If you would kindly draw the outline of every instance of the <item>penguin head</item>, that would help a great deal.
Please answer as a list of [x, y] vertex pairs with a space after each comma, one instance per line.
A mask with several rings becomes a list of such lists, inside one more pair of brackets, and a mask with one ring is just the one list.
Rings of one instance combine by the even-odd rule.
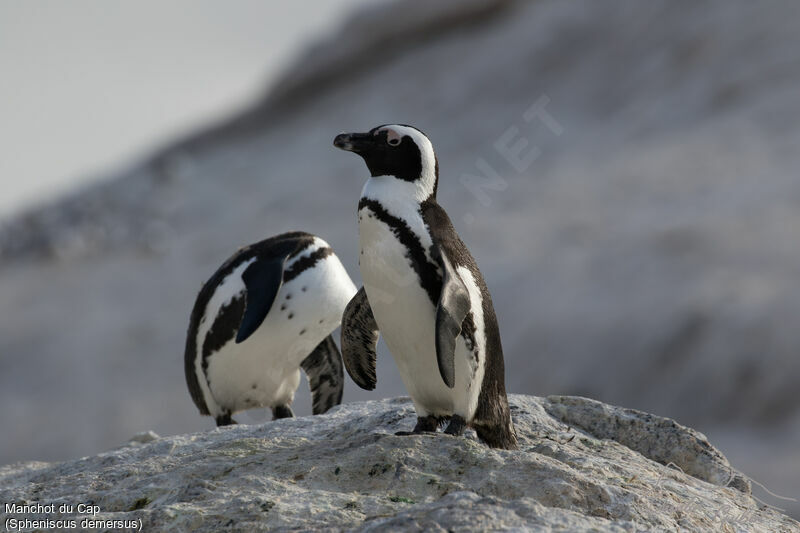
[[365, 133], [342, 133], [336, 136], [333, 143], [338, 148], [356, 153], [364, 159], [372, 177], [380, 177], [385, 176], [413, 183], [417, 189], [424, 193], [424, 197], [435, 197], [438, 184], [438, 162], [430, 140], [423, 132], [411, 126], [396, 124], [389, 124], [376, 127]]

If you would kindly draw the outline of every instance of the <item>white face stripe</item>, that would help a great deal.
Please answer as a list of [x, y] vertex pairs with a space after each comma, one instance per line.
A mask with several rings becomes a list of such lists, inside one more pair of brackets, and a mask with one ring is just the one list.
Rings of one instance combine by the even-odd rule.
[[402, 139], [403, 135], [410, 137], [419, 149], [421, 158], [421, 164], [422, 170], [420, 179], [418, 180], [419, 184], [415, 193], [415, 199], [419, 202], [423, 201], [433, 194], [436, 182], [435, 157], [434, 150], [430, 141], [424, 134], [415, 128], [409, 126], [397, 125], [385, 125], [376, 130], [375, 134], [386, 131], [388, 140], [395, 138]]

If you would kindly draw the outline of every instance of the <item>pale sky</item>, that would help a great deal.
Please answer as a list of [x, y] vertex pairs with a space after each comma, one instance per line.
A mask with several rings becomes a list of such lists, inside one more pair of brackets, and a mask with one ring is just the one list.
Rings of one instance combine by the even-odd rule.
[[115, 2], [100, 0], [24, 0], [0, 0], [0, 219], [10, 216], [33, 204], [52, 198], [61, 192], [130, 164], [160, 145], [251, 102], [309, 40], [332, 32], [355, 6], [367, 0], [306, 0], [298, 3], [257, 0], [131, 0]]

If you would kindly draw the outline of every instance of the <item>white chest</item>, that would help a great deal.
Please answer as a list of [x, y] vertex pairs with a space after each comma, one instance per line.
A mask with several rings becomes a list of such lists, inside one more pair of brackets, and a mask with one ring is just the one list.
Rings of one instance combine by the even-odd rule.
[[422, 294], [418, 275], [413, 267], [408, 248], [403, 245], [391, 227], [379, 219], [369, 207], [359, 210], [359, 233], [360, 249], [359, 264], [365, 284], [370, 286], [372, 293], [367, 292], [371, 302], [377, 303], [386, 299], [396, 303], [406, 295], [413, 298], [414, 288], [419, 288]]
[[467, 286], [474, 309], [473, 318], [476, 326], [475, 345], [467, 347], [461, 335], [456, 340], [455, 363], [456, 371], [455, 386], [452, 390], [445, 385], [439, 370], [435, 346], [435, 305], [422, 285], [409, 253], [409, 248], [402, 242], [412, 237], [422, 245], [427, 263], [423, 268], [434, 268], [429, 254], [432, 241], [420, 213], [401, 204], [381, 201], [376, 205], [365, 204], [359, 211], [360, 268], [366, 292], [379, 329], [397, 365], [399, 373], [420, 416], [459, 414], [469, 421], [474, 414], [483, 377], [483, 365], [485, 361], [485, 344], [480, 292], [470, 272], [465, 268], [458, 271]]
[[379, 329], [396, 363], [402, 379], [418, 410], [424, 413], [450, 413], [453, 408], [452, 391], [446, 387], [439, 372], [435, 349], [435, 308], [427, 293], [423, 288], [408, 256], [408, 250], [400, 241], [390, 226], [379, 219], [368, 206], [359, 210], [360, 267], [365, 289]]

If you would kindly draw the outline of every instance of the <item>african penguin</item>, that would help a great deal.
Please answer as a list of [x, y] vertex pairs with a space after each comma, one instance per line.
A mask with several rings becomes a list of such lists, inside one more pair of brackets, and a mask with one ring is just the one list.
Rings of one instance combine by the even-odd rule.
[[306, 372], [311, 388], [314, 414], [323, 413], [341, 401], [343, 384], [341, 355], [330, 333], [340, 325], [343, 309], [356, 292], [356, 288], [332, 248], [323, 239], [304, 232], [292, 232], [278, 235], [240, 249], [224, 263], [202, 287], [191, 314], [185, 349], [185, 374], [190, 393], [201, 414], [213, 416], [218, 426], [235, 423], [230, 415], [250, 408], [271, 407], [274, 419], [294, 416], [290, 407], [300, 380], [300, 367]]
[[460, 436], [468, 425], [491, 447], [514, 449], [517, 444], [504, 385], [504, 364], [499, 330], [489, 291], [472, 256], [456, 232], [443, 208], [437, 202], [438, 162], [430, 141], [419, 129], [405, 125], [383, 125], [364, 133], [342, 133], [333, 140], [336, 147], [356, 153], [364, 159], [371, 176], [364, 185], [358, 207], [360, 252], [359, 263], [364, 285], [346, 307], [342, 321], [342, 355], [348, 373], [360, 387], [371, 391], [376, 385], [376, 345], [381, 332], [417, 411], [418, 421], [412, 433], [435, 432], [440, 425], [449, 420], [445, 433]]

